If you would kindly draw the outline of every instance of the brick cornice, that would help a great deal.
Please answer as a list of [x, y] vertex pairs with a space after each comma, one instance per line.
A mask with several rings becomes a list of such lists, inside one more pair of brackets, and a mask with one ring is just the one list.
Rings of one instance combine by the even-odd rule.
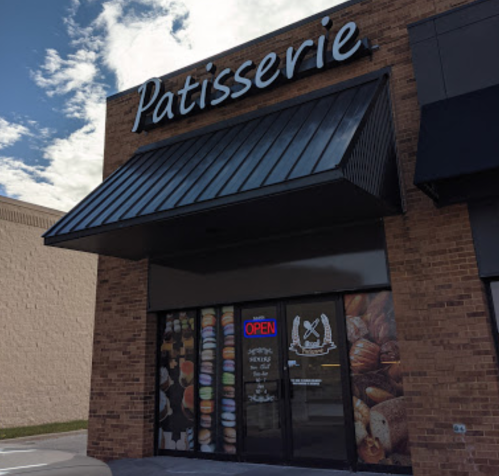
[[59, 211], [12, 199], [5, 197], [0, 197], [0, 220], [3, 220], [38, 228], [45, 229], [50, 227], [64, 215], [64, 213]]

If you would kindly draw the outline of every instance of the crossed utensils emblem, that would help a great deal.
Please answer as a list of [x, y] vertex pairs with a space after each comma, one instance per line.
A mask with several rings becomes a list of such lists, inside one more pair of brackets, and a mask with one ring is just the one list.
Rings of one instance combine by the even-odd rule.
[[[324, 314], [321, 314], [320, 318], [316, 318], [313, 322], [306, 320], [303, 321], [303, 325], [306, 330], [303, 337], [305, 341], [305, 346], [302, 346], [299, 331], [301, 318], [298, 314], [293, 321], [293, 326], [291, 334], [291, 342], [289, 350], [297, 353], [297, 355], [314, 357], [327, 354], [332, 349], [336, 349], [337, 347], [332, 339], [332, 332], [328, 317]], [[316, 329], [320, 322], [322, 322], [324, 329], [324, 338], [321, 345], [320, 336]], [[317, 342], [310, 343], [307, 339], [312, 334], [318, 339]]]
[[303, 324], [306, 330], [306, 331], [303, 338], [306, 340], [310, 335], [311, 334], [315, 335], [318, 339], [320, 337], [319, 333], [315, 330], [318, 325], [320, 321], [317, 317], [313, 323], [311, 323], [307, 320], [304, 321]]

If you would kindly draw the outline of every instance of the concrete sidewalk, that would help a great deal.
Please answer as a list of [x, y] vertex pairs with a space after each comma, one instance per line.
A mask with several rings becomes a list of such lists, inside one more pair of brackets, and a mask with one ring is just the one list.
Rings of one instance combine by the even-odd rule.
[[389, 476], [382, 473], [352, 473], [348, 471], [304, 468], [285, 466], [276, 466], [257, 464], [225, 462], [174, 457], [157, 457], [155, 458], [120, 460], [108, 463], [112, 471], [113, 476], [183, 476], [212, 475], [233, 476], [237, 475], [254, 476], [347, 476], [356, 474], [360, 476]]

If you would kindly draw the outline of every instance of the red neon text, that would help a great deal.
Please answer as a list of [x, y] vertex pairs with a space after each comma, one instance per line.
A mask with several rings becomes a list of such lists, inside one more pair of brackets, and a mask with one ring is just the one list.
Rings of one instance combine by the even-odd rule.
[[245, 322], [245, 335], [249, 337], [252, 336], [259, 336], [276, 335], [276, 322], [273, 320], [269, 320], [267, 321], [249, 321]]

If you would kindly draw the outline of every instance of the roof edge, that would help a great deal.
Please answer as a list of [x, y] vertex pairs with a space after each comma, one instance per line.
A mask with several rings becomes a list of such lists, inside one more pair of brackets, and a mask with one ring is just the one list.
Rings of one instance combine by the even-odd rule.
[[13, 198], [0, 195], [0, 208], [4, 204], [21, 208], [28, 209], [32, 212], [36, 212], [53, 215], [55, 217], [59, 217], [65, 215], [66, 212], [59, 210], [43, 206], [28, 202]]
[[483, 3], [490, 1], [491, 0], [476, 0], [468, 4], [462, 5], [455, 7], [440, 13], [414, 22], [407, 25], [407, 29], [408, 29], [427, 23], [454, 13], [459, 11], [464, 10], [478, 4]]

